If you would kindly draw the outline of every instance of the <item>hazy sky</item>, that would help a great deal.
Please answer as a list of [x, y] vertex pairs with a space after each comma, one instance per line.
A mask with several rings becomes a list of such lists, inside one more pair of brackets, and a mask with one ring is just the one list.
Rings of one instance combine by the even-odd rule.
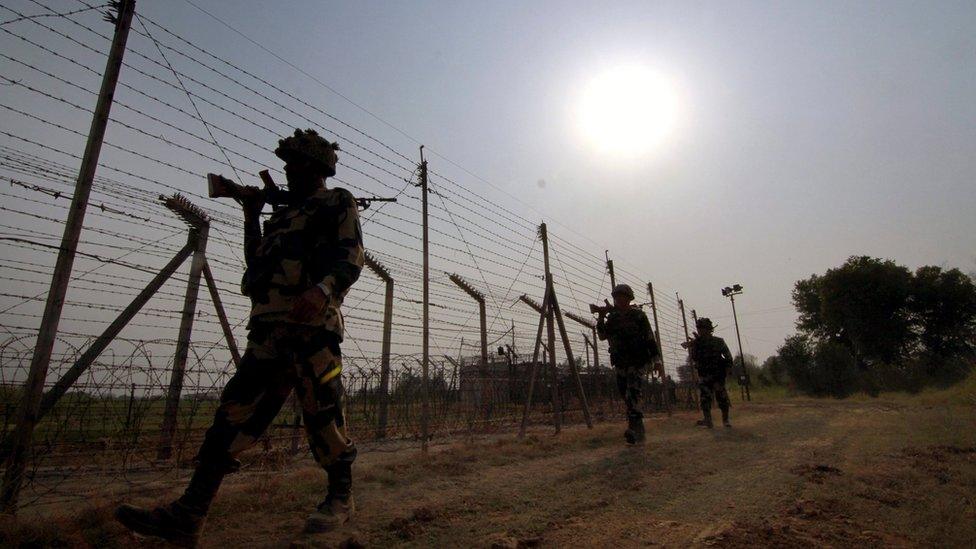
[[[976, 2], [345, 2], [200, 1], [201, 6], [440, 154], [430, 157], [432, 168], [449, 169], [469, 186], [532, 219], [548, 220], [551, 228], [598, 252], [608, 248], [612, 257], [686, 297], [701, 313], [717, 319], [722, 335], [731, 336], [728, 304], [718, 290], [738, 282], [746, 288], [738, 303], [746, 351], [765, 358], [794, 328], [789, 294], [795, 280], [840, 264], [853, 253], [889, 258], [913, 268], [928, 263], [976, 271]], [[577, 108], [583, 88], [595, 75], [621, 64], [645, 66], [670, 77], [681, 104], [676, 130], [653, 152], [632, 160], [599, 154], [577, 128]], [[416, 143], [268, 55], [185, 2], [140, 0], [137, 10], [228, 59], [259, 70], [287, 90], [346, 119], [403, 151], [416, 151]], [[443, 157], [452, 160], [490, 184], [448, 167]]]
[[[557, 221], [575, 229], [694, 301], [701, 313], [719, 317], [729, 310], [718, 289], [736, 281], [747, 288], [739, 302], [749, 350], [764, 357], [793, 329], [789, 293], [794, 280], [839, 264], [852, 253], [891, 258], [912, 268], [928, 263], [976, 270], [976, 3], [964, 2], [458, 2], [320, 2], [209, 2], [207, 9], [431, 147]], [[658, 152], [623, 163], [596, 155], [577, 131], [575, 109], [582, 88], [592, 76], [621, 63], [639, 63], [673, 76], [684, 106], [678, 128]], [[140, 7], [184, 29], [215, 24], [182, 2], [144, 3]], [[296, 89], [340, 105], [332, 95], [299, 76], [292, 76]]]

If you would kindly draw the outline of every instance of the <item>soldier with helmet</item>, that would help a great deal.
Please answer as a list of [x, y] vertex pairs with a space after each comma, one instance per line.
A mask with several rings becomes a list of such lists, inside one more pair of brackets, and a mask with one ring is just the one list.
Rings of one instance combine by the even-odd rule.
[[628, 423], [625, 438], [629, 444], [642, 443], [646, 440], [640, 403], [644, 374], [651, 363], [660, 363], [660, 353], [648, 318], [640, 308], [630, 305], [635, 296], [630, 286], [625, 284], [615, 286], [612, 292], [614, 303], [605, 307], [597, 307], [591, 306], [591, 310], [599, 314], [597, 325], [598, 337], [602, 340], [608, 340], [611, 363], [615, 370], [618, 389], [626, 405]]
[[[236, 456], [259, 440], [293, 390], [301, 404], [311, 453], [329, 476], [325, 499], [306, 520], [306, 531], [330, 530], [349, 520], [353, 512], [351, 467], [358, 451], [346, 432], [343, 410], [342, 364], [340, 346], [343, 336], [343, 320], [340, 310], [345, 295], [359, 276], [365, 260], [357, 204], [351, 192], [340, 188], [326, 189], [325, 179], [335, 175], [338, 147], [311, 130], [298, 131], [280, 141], [275, 153], [283, 162], [289, 190], [274, 197], [256, 188], [233, 185], [244, 210], [246, 271], [241, 289], [252, 299], [247, 347], [238, 369], [223, 390], [218, 409], [196, 457], [196, 469], [183, 495], [172, 503], [150, 510], [123, 504], [115, 513], [122, 524], [137, 533], [161, 537], [179, 544], [194, 546], [223, 477], [239, 467]], [[261, 227], [260, 215], [266, 200], [280, 202], [270, 216]]]
[[712, 401], [717, 400], [722, 416], [724, 427], [731, 427], [729, 413], [731, 404], [725, 385], [726, 378], [733, 365], [733, 357], [727, 345], [723, 339], [713, 335], [714, 325], [710, 319], [702, 317], [696, 321], [696, 336], [689, 342], [681, 344], [689, 349], [690, 357], [697, 371], [699, 378], [700, 400], [703, 417], [697, 424], [710, 428], [714, 427], [711, 412]]

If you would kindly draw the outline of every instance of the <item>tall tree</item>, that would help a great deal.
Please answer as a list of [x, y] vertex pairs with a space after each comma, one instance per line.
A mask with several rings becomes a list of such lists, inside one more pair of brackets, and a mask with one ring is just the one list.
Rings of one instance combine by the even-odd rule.
[[864, 256], [852, 256], [840, 267], [828, 270], [824, 275], [798, 281], [793, 291], [793, 301], [799, 313], [798, 329], [818, 339], [834, 341], [847, 347], [861, 367], [878, 362], [892, 362], [906, 353], [913, 343], [913, 333], [908, 303], [912, 287], [912, 274], [909, 270], [890, 261]]
[[935, 358], [940, 358], [958, 355], [972, 355], [974, 351], [974, 334], [976, 334], [976, 285], [970, 277], [957, 269], [944, 270], [936, 266], [923, 266], [916, 271], [912, 286], [912, 296], [910, 302], [910, 309], [917, 328], [920, 343], [925, 351]]

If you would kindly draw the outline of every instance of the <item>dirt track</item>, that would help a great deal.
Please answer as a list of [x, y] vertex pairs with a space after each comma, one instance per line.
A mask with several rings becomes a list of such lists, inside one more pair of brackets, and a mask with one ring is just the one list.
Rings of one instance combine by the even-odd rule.
[[[357, 496], [360, 510], [353, 527], [329, 535], [301, 536], [304, 515], [320, 498], [325, 478], [308, 460], [277, 474], [239, 475], [229, 480], [217, 501], [202, 544], [211, 547], [238, 545], [330, 547], [353, 541], [370, 546], [599, 546], [614, 545], [717, 546], [863, 546], [976, 546], [976, 410], [971, 406], [945, 406], [881, 400], [854, 402], [791, 400], [774, 403], [735, 406], [733, 430], [693, 428], [694, 415], [687, 412], [649, 420], [650, 442], [643, 448], [624, 447], [619, 424], [600, 424], [592, 431], [572, 426], [557, 437], [540, 427], [522, 442], [510, 436], [433, 447], [426, 461], [415, 451], [362, 453], [357, 470]], [[126, 546], [134, 541], [98, 512], [88, 518], [87, 540]]]

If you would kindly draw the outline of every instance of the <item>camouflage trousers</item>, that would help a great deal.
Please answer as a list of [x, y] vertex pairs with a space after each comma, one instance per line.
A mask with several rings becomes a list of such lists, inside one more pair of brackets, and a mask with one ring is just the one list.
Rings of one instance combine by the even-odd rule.
[[208, 430], [198, 455], [200, 463], [218, 464], [231, 461], [239, 454], [256, 443], [272, 422], [293, 390], [300, 402], [308, 440], [313, 456], [329, 475], [329, 495], [346, 496], [351, 489], [351, 466], [356, 456], [356, 448], [346, 434], [343, 410], [343, 389], [341, 379], [341, 355], [338, 336], [322, 328], [278, 322], [252, 321], [247, 347], [237, 371], [224, 388], [213, 424]]
[[730, 401], [725, 384], [725, 374], [714, 375], [700, 375], [699, 382], [701, 409], [706, 412], [711, 410], [713, 400], [717, 400], [720, 409], [726, 410], [730, 408]]
[[625, 404], [627, 412], [628, 419], [642, 419], [643, 415], [640, 408], [643, 388], [644, 374], [645, 369], [643, 365], [639, 366], [633, 366], [629, 365], [623, 366], [615, 366], [616, 380], [618, 391]]

